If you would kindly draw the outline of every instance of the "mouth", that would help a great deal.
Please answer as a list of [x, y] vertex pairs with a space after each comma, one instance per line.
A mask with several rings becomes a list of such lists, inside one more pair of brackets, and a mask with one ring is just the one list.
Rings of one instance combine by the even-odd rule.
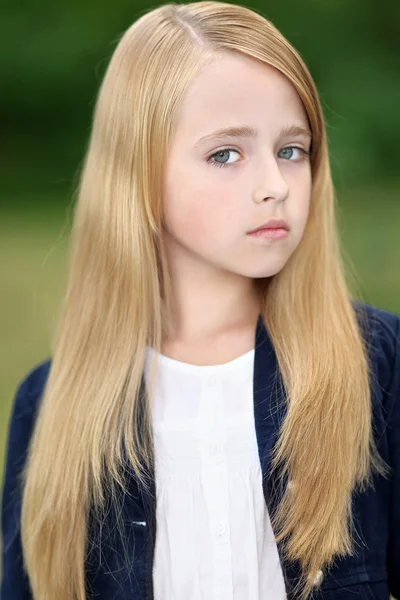
[[260, 239], [264, 239], [275, 240], [284, 239], [288, 237], [288, 230], [284, 228], [262, 228], [248, 234], [251, 237]]
[[255, 229], [248, 232], [250, 234], [254, 234], [262, 231], [266, 231], [281, 230], [289, 231], [289, 227], [287, 223], [283, 220], [282, 220], [273, 219], [263, 224], [259, 227]]

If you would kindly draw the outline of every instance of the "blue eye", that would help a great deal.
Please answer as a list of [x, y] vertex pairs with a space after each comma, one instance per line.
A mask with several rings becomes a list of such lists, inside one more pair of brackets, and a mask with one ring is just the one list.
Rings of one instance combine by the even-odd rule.
[[224, 148], [213, 154], [208, 158], [207, 162], [213, 165], [213, 166], [222, 167], [227, 167], [231, 164], [234, 164], [232, 163], [225, 163], [213, 162], [211, 159], [225, 153], [231, 152], [235, 152], [238, 154], [240, 153], [236, 150], [232, 148]]
[[[311, 155], [311, 152], [307, 151], [300, 147], [294, 146], [291, 146], [283, 148], [281, 152], [283, 152], [287, 150], [292, 150], [290, 151], [296, 150], [300, 151], [300, 152], [302, 155], [303, 156], [299, 159], [300, 161], [305, 159]], [[293, 162], [300, 162], [298, 161], [290, 161]]]
[[[224, 148], [213, 154], [207, 159], [207, 163], [211, 164], [211, 165], [224, 168], [236, 163], [227, 163], [215, 162], [212, 160], [213, 158], [224, 154], [224, 153], [233, 152], [239, 153], [238, 151], [232, 148]], [[299, 162], [308, 158], [311, 154], [311, 152], [304, 149], [300, 147], [293, 146], [283, 148], [282, 152], [290, 150], [298, 150], [302, 155], [302, 157], [296, 160], [288, 160], [291, 162]]]

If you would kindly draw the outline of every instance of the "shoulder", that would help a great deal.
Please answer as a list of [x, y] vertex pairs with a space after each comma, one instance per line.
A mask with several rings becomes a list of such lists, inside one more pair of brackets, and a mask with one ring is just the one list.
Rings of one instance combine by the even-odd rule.
[[353, 305], [356, 311], [358, 321], [360, 325], [366, 343], [373, 368], [379, 380], [380, 385], [386, 390], [399, 385], [400, 340], [400, 315], [390, 311], [358, 301], [353, 301]]
[[20, 487], [19, 475], [25, 463], [28, 448], [35, 422], [37, 409], [50, 367], [50, 359], [46, 359], [32, 368], [23, 378], [17, 387], [12, 404], [8, 427], [2, 496], [2, 518], [3, 536], [6, 540], [12, 533], [12, 527], [15, 516], [13, 507], [21, 492]]
[[39, 403], [49, 372], [51, 363], [51, 359], [46, 359], [32, 367], [24, 376], [17, 386], [11, 408], [8, 430], [8, 452], [9, 456], [19, 451], [18, 449], [27, 445], [34, 423]]
[[47, 380], [51, 364], [51, 359], [48, 358], [33, 366], [23, 377], [18, 384], [15, 399], [13, 410], [14, 412], [18, 411], [20, 414], [24, 413], [28, 414], [33, 412], [36, 409], [38, 400], [41, 395]]
[[355, 309], [360, 322], [363, 326], [367, 324], [371, 327], [371, 332], [375, 338], [394, 347], [399, 335], [400, 319], [400, 315], [395, 313], [357, 300], [353, 300], [353, 306]]
[[[372, 366], [376, 375], [372, 394], [375, 419], [375, 428], [377, 443], [381, 456], [390, 468], [390, 489], [386, 492], [386, 482], [380, 481], [378, 489], [382, 490], [382, 496], [383, 507], [377, 511], [374, 507], [378, 504], [371, 504], [371, 508], [364, 511], [365, 530], [368, 531], [372, 513], [373, 521], [379, 523], [379, 512], [387, 513], [388, 517], [380, 530], [383, 536], [384, 544], [383, 550], [387, 561], [387, 575], [390, 593], [394, 596], [400, 598], [400, 577], [399, 573], [400, 557], [400, 514], [397, 507], [400, 506], [400, 317], [395, 313], [365, 304], [357, 303], [358, 313], [369, 330], [368, 339], [368, 347], [371, 353], [372, 361]], [[376, 546], [377, 538], [374, 533], [373, 542]]]
[[11, 410], [11, 415], [8, 426], [8, 431], [2, 488], [1, 510], [2, 564], [3, 576], [0, 593], [1, 598], [31, 598], [29, 591], [29, 582], [25, 572], [22, 568], [22, 547], [19, 529], [22, 498], [22, 471], [26, 461], [28, 448], [34, 426], [37, 406], [46, 382], [50, 367], [50, 359], [47, 359], [33, 366], [18, 384]]

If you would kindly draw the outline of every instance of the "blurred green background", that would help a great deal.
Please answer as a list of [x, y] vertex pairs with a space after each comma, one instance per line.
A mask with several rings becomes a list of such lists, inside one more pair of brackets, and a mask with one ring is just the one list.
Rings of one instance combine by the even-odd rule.
[[[0, 10], [1, 124], [0, 196], [1, 202], [0, 220], [3, 267], [1, 271], [1, 320], [0, 481], [3, 476], [5, 444], [11, 407], [17, 384], [34, 365], [49, 356], [49, 344], [56, 322], [65, 282], [68, 238], [71, 222], [72, 196], [86, 148], [97, 91], [111, 55], [123, 31], [146, 10], [158, 6], [118, 0], [112, 2], [76, 0], [57, 4], [37, 0], [35, 4], [5, 2]], [[338, 198], [340, 231], [349, 271], [357, 277], [362, 300], [400, 314], [400, 175], [399, 171], [400, 97], [400, 3], [392, 0], [288, 0], [281, 2], [269, 0], [248, 5], [271, 20], [297, 49], [308, 66], [317, 85], [326, 119], [332, 170]]]

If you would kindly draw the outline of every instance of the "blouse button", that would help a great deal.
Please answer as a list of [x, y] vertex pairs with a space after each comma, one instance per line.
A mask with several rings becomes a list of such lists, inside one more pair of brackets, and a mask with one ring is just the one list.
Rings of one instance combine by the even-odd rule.
[[216, 530], [216, 531], [218, 535], [223, 535], [226, 531], [227, 528], [225, 523], [223, 522], [221, 522], [217, 525]]
[[314, 587], [318, 587], [322, 584], [324, 577], [323, 571], [321, 570], [319, 570], [316, 575], [315, 580], [314, 578], [313, 585]]

